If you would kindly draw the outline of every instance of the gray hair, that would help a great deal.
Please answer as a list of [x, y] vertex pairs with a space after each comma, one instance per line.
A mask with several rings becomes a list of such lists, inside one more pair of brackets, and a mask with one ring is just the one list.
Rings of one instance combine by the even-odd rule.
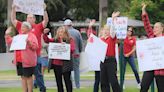
[[30, 31], [31, 29], [32, 28], [30, 23], [25, 21], [25, 22], [22, 23], [22, 26], [26, 26]]

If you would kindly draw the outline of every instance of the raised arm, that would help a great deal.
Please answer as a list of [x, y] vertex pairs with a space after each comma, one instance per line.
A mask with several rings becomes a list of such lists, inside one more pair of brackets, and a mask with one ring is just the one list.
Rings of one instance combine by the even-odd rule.
[[120, 14], [120, 12], [118, 10], [117, 12], [113, 12], [112, 15], [112, 22], [110, 30], [110, 36], [113, 38], [115, 38], [116, 33], [115, 29], [115, 25], [114, 24], [116, 19]]
[[46, 28], [47, 25], [49, 20], [47, 11], [46, 10], [46, 4], [44, 4], [44, 12], [43, 19], [42, 23], [44, 28]]
[[148, 14], [146, 12], [146, 7], [147, 5], [143, 3], [142, 6], [142, 22], [143, 20], [145, 30], [149, 38], [155, 37], [154, 36], [153, 29], [152, 29], [149, 19]]
[[95, 31], [94, 29], [93, 31], [93, 26], [96, 21], [95, 19], [91, 20], [90, 19], [89, 25], [87, 31], [87, 33], [88, 39], [91, 33], [96, 34]]
[[17, 23], [16, 14], [16, 5], [12, 5], [11, 16], [11, 21], [14, 26], [15, 28]]

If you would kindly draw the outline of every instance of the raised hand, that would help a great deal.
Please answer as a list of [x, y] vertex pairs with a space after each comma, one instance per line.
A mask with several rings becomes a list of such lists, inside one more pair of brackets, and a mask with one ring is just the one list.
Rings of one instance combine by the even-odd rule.
[[113, 12], [112, 14], [112, 18], [118, 17], [120, 14], [120, 12], [118, 10], [117, 12]]
[[93, 25], [96, 21], [97, 20], [94, 19], [90, 20], [89, 25], [89, 27], [92, 27]]
[[50, 30], [49, 28], [45, 28], [43, 32], [45, 33], [43, 34], [47, 34]]
[[142, 14], [146, 13], [146, 9], [145, 11], [147, 5], [144, 3], [142, 3]]

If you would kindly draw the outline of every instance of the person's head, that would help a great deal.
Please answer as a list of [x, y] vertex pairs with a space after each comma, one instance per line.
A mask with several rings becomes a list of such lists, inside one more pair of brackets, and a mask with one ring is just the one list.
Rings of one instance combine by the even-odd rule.
[[155, 23], [153, 30], [155, 36], [157, 36], [162, 35], [162, 34], [164, 30], [164, 24], [162, 22], [159, 22]]
[[28, 22], [23, 22], [21, 28], [22, 33], [24, 34], [28, 33], [31, 29], [31, 24]]
[[31, 14], [28, 14], [26, 20], [26, 21], [30, 23], [31, 25], [35, 23], [36, 19], [35, 15]]
[[67, 29], [63, 26], [62, 26], [58, 28], [56, 34], [56, 38], [69, 39], [70, 37], [70, 36]]
[[127, 28], [127, 36], [132, 36], [133, 34], [133, 27], [131, 26]]
[[67, 28], [71, 27], [72, 25], [72, 21], [70, 19], [66, 19], [64, 22], [64, 26]]
[[102, 31], [103, 37], [111, 36], [110, 35], [110, 26], [106, 25], [104, 25], [104, 27], [102, 29], [103, 33]]

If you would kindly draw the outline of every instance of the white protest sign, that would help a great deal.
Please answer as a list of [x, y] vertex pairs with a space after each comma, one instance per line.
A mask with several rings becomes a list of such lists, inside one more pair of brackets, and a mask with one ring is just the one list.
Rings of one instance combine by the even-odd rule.
[[41, 15], [45, 14], [44, 13], [44, 9], [43, 4], [44, 6], [44, 0], [15, 0], [13, 1], [14, 5], [18, 6], [16, 9], [16, 11], [28, 14]]
[[62, 43], [49, 43], [48, 51], [49, 53], [48, 52], [48, 57], [51, 59], [57, 59], [66, 60], [70, 60], [70, 52], [71, 54], [70, 49], [70, 44]]
[[89, 67], [90, 67], [88, 63], [88, 56], [86, 52], [81, 52], [80, 55], [80, 73], [85, 73], [89, 71]]
[[[115, 27], [116, 35], [118, 39], [125, 39], [126, 38], [127, 30], [128, 18], [126, 17], [117, 17], [114, 23], [113, 23]], [[107, 18], [107, 25], [109, 25], [109, 27], [112, 23], [112, 18]]]
[[160, 69], [164, 69], [164, 45], [161, 43], [164, 43], [164, 37], [157, 37], [159, 38], [154, 38], [150, 39], [142, 40], [136, 42], [137, 54], [139, 69], [139, 71], [146, 71]]
[[91, 34], [89, 38], [88, 42], [85, 49], [85, 53], [87, 53], [88, 57], [89, 70], [99, 71], [100, 69], [100, 63], [101, 61], [104, 62], [106, 54], [107, 48], [107, 44], [104, 42], [99, 38], [92, 34]]
[[13, 39], [11, 45], [10, 50], [22, 50], [26, 49], [27, 40], [26, 42], [28, 35], [26, 34], [20, 34], [18, 35], [13, 37]]

